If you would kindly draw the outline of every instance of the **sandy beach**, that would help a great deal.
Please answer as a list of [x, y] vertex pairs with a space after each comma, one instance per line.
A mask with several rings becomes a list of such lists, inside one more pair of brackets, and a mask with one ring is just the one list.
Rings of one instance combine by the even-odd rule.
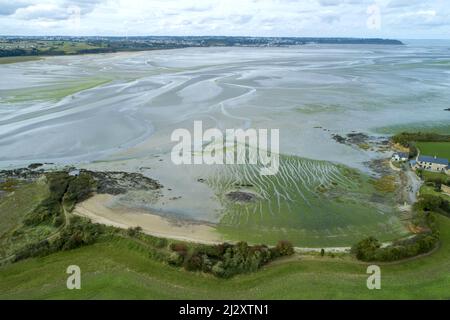
[[73, 214], [88, 218], [93, 222], [126, 229], [135, 226], [140, 226], [144, 233], [155, 236], [200, 243], [219, 243], [223, 240], [218, 232], [211, 226], [203, 224], [164, 218], [158, 215], [145, 211], [140, 211], [136, 209], [120, 208], [115, 208], [111, 206], [114, 196], [105, 194], [98, 194], [83, 202], [77, 205], [73, 212]]

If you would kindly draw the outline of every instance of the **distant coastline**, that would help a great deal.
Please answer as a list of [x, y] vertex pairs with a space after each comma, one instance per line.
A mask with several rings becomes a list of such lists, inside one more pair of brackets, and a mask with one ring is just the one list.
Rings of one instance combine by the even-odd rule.
[[131, 51], [142, 51], [172, 49], [195, 47], [278, 47], [313, 44], [344, 44], [353, 45], [357, 44], [380, 45], [404, 45], [401, 41], [392, 39], [370, 38], [342, 38], [298, 37], [239, 37], [217, 36], [144, 36], [122, 37], [108, 37], [92, 36], [82, 37], [60, 36], [0, 36], [0, 58], [51, 56], [108, 53]]

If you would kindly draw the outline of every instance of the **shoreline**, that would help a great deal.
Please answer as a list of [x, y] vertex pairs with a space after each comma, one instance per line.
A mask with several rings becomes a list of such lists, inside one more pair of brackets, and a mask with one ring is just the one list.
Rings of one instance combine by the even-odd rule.
[[[124, 208], [111, 208], [110, 203], [114, 200], [114, 196], [106, 194], [97, 194], [75, 206], [72, 214], [90, 219], [94, 223], [98, 223], [118, 228], [125, 229], [138, 226], [142, 228], [142, 232], [152, 236], [203, 244], [220, 244], [224, 242], [234, 242], [236, 241], [227, 240], [222, 237], [215, 228], [209, 225], [197, 222], [190, 222], [185, 220], [164, 218], [159, 215], [143, 210]], [[352, 247], [293, 247], [297, 253], [303, 253], [312, 252], [319, 253], [323, 248], [325, 252], [336, 253], [348, 253]]]
[[140, 226], [143, 232], [149, 235], [191, 242], [210, 244], [218, 244], [223, 242], [224, 240], [213, 227], [205, 224], [197, 223], [192, 223], [177, 219], [168, 219], [156, 214], [147, 211], [135, 209], [115, 208], [111, 208], [109, 204], [113, 201], [114, 196], [106, 194], [97, 194], [92, 197], [76, 205], [72, 213], [76, 215], [88, 218], [93, 222], [124, 229]]

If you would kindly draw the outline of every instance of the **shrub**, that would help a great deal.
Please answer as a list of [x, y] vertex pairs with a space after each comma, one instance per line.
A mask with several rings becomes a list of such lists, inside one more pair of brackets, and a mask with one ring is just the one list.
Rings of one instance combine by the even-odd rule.
[[137, 227], [131, 227], [127, 229], [127, 235], [130, 237], [135, 237], [141, 233], [142, 232], [142, 228], [139, 226], [135, 226]]
[[184, 264], [184, 268], [189, 271], [194, 271], [201, 270], [202, 268], [203, 260], [201, 256], [197, 254], [194, 254], [189, 257], [190, 258], [185, 259]]
[[52, 249], [48, 240], [44, 240], [39, 242], [30, 244], [26, 246], [21, 250], [17, 253], [15, 254], [14, 261], [16, 262], [27, 258], [34, 257], [43, 256], [48, 254], [52, 252]]
[[428, 212], [432, 211], [440, 213], [444, 215], [450, 216], [450, 202], [446, 200], [441, 197], [429, 194], [424, 194], [426, 195], [422, 195], [418, 202], [415, 203], [414, 208], [419, 211], [424, 211]]
[[364, 261], [394, 261], [414, 256], [428, 252], [434, 248], [439, 240], [439, 236], [434, 233], [424, 233], [403, 241], [399, 241], [389, 246], [382, 248], [379, 246], [379, 242], [374, 238], [368, 238], [358, 243], [352, 250], [358, 259]]
[[172, 252], [168, 257], [168, 261], [167, 262], [171, 265], [176, 266], [180, 266], [183, 264], [184, 260], [184, 256], [176, 252]]
[[369, 261], [373, 259], [376, 251], [380, 248], [381, 245], [377, 239], [373, 237], [369, 237], [367, 238], [362, 240], [352, 247], [351, 251], [356, 255], [357, 259], [365, 261]]
[[212, 273], [216, 276], [221, 278], [226, 276], [226, 274], [225, 270], [223, 266], [223, 262], [222, 261], [218, 261], [212, 268]]
[[82, 201], [86, 200], [91, 194], [94, 189], [95, 183], [91, 176], [86, 173], [82, 173], [76, 177], [68, 177], [69, 183], [63, 199], [64, 203], [69, 207], [69, 210], [72, 210], [75, 204]]
[[98, 224], [91, 224], [88, 220], [78, 217], [72, 217], [69, 224], [62, 230], [58, 238], [54, 241], [53, 246], [58, 250], [68, 250], [77, 248], [82, 246], [91, 244], [95, 242], [101, 235], [105, 233], [106, 227]]
[[171, 242], [170, 247], [171, 250], [183, 255], [184, 257], [187, 254], [188, 248], [186, 244], [182, 243], [172, 243]]
[[294, 249], [292, 243], [288, 241], [282, 240], [283, 241], [279, 241], [276, 246], [276, 250], [278, 254], [278, 256], [288, 256], [294, 254]]

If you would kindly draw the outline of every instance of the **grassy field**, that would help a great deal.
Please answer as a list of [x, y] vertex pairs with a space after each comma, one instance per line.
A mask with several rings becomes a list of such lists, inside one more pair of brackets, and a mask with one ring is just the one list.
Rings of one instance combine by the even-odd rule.
[[448, 201], [450, 201], [450, 196], [441, 192], [439, 192], [435, 191], [434, 187], [423, 185], [420, 189], [421, 196], [422, 195], [430, 195], [442, 197], [444, 199]]
[[[431, 255], [399, 263], [381, 265], [382, 279], [382, 290], [367, 290], [366, 285], [366, 264], [360, 263], [348, 257], [319, 257], [295, 256], [285, 261], [278, 261], [255, 273], [239, 276], [226, 280], [203, 274], [183, 271], [149, 259], [148, 254], [140, 245], [126, 239], [100, 243], [75, 250], [55, 254], [42, 258], [34, 258], [0, 268], [0, 299], [24, 298], [37, 299], [239, 299], [450, 299], [450, 220], [439, 215], [438, 220], [441, 229], [442, 245]], [[66, 267], [73, 264], [80, 266], [82, 274], [82, 290], [68, 290], [65, 285], [67, 277]]]
[[17, 187], [15, 191], [5, 196], [0, 202], [0, 237], [18, 226], [25, 215], [37, 206], [40, 200], [44, 198], [49, 193], [45, 183], [32, 183]]
[[16, 189], [0, 199], [0, 259], [7, 257], [17, 250], [30, 243], [34, 243], [46, 237], [56, 230], [53, 227], [44, 225], [36, 227], [26, 227], [22, 226], [22, 220], [26, 215], [38, 206], [38, 205], [49, 193], [48, 187], [44, 181], [39, 181], [36, 183], [21, 183]]
[[442, 158], [450, 159], [450, 142], [417, 142], [417, 147], [422, 155], [436, 156]]

